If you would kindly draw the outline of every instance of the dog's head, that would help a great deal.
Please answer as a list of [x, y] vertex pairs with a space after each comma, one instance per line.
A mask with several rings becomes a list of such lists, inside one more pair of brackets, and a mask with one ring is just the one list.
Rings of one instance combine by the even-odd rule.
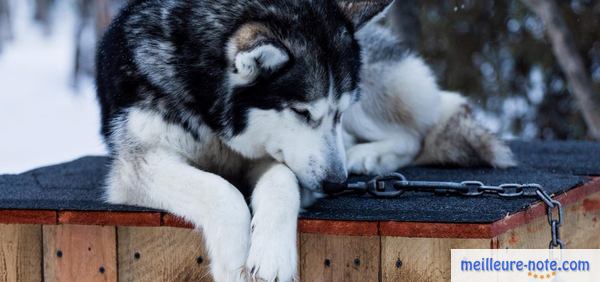
[[229, 65], [227, 80], [229, 87], [226, 114], [231, 123], [225, 139], [227, 144], [245, 156], [253, 158], [271, 157], [286, 164], [297, 176], [302, 186], [309, 189], [317, 189], [324, 182], [340, 183], [346, 181], [345, 152], [342, 141], [340, 120], [344, 111], [358, 98], [357, 88], [360, 63], [360, 52], [358, 44], [353, 35], [356, 29], [384, 9], [390, 1], [371, 1], [307, 1], [279, 1], [287, 4], [261, 4], [232, 35], [227, 44], [227, 58]]

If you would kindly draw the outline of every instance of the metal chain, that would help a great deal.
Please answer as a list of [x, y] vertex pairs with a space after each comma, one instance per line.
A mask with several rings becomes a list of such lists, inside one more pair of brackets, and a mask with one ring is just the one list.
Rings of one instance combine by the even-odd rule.
[[[448, 182], [426, 181], [408, 181], [405, 176], [399, 173], [393, 173], [388, 175], [374, 177], [372, 180], [350, 183], [340, 186], [334, 186], [324, 187], [324, 193], [331, 195], [338, 195], [348, 193], [359, 194], [363, 194], [367, 193], [378, 198], [396, 198], [408, 191], [429, 192], [437, 194], [450, 195], [459, 195], [471, 197], [487, 194], [496, 195], [502, 197], [535, 197], [543, 201], [547, 209], [548, 222], [551, 228], [551, 240], [548, 247], [552, 249], [557, 247], [564, 248], [565, 244], [560, 237], [560, 228], [563, 222], [563, 211], [561, 203], [553, 198], [538, 184], [517, 184], [511, 183], [494, 186], [490, 185], [486, 185], [479, 181]], [[556, 217], [553, 215], [556, 211]]]

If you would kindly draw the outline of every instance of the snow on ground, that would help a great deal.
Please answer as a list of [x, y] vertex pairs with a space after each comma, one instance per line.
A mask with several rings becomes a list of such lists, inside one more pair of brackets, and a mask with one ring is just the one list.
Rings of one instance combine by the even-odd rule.
[[75, 15], [69, 1], [60, 1], [57, 9], [55, 25], [51, 36], [45, 36], [42, 30], [31, 21], [30, 1], [13, 1], [15, 37], [13, 41], [8, 42], [0, 56], [0, 173], [16, 173], [40, 166], [66, 161], [85, 155], [106, 153], [99, 134], [99, 110], [95, 99], [92, 79], [83, 80], [77, 90], [72, 87], [71, 74], [73, 64]]

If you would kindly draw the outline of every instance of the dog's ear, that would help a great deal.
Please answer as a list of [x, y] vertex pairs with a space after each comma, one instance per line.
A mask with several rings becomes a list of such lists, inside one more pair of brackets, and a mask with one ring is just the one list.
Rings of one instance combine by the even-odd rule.
[[393, 0], [337, 0], [338, 5], [348, 20], [349, 20], [353, 23], [356, 30], [357, 30], [376, 16], [380, 14], [384, 14], [389, 6], [395, 1]]
[[234, 34], [229, 42], [227, 54], [231, 68], [230, 78], [232, 85], [237, 86], [251, 85], [260, 77], [265, 77], [281, 69], [290, 61], [290, 57], [286, 49], [272, 34], [264, 25], [257, 23], [248, 23], [241, 26]]

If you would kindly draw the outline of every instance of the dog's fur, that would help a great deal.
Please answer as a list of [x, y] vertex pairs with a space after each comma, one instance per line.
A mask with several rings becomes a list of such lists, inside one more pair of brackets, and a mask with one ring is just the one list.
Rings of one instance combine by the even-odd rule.
[[348, 168], [351, 172], [361, 174], [384, 174], [410, 164], [471, 165], [488, 165], [500, 168], [513, 167], [515, 163], [510, 149], [473, 118], [468, 101], [461, 94], [440, 90], [431, 70], [416, 53], [404, 44], [401, 34], [394, 33], [391, 29], [385, 26], [385, 12], [360, 29], [356, 34], [362, 48], [361, 89], [361, 100], [350, 108], [345, 114], [343, 121], [348, 159]]
[[[131, 204], [164, 209], [185, 218], [203, 230], [212, 261], [211, 271], [216, 281], [242, 281], [252, 277], [267, 280], [291, 281], [296, 273], [296, 219], [301, 203], [308, 205], [320, 196], [321, 183], [344, 183], [348, 171], [358, 173], [384, 173], [412, 163], [485, 164], [504, 168], [513, 164], [509, 149], [471, 118], [466, 100], [459, 95], [439, 90], [429, 68], [412, 52], [403, 47], [400, 38], [378, 23], [389, 1], [277, 0], [222, 0], [218, 1], [138, 0], [130, 3], [115, 20], [101, 42], [97, 58], [98, 97], [102, 108], [102, 130], [111, 151], [112, 162], [107, 182], [107, 200], [113, 203]], [[251, 214], [244, 196], [251, 196]]]

